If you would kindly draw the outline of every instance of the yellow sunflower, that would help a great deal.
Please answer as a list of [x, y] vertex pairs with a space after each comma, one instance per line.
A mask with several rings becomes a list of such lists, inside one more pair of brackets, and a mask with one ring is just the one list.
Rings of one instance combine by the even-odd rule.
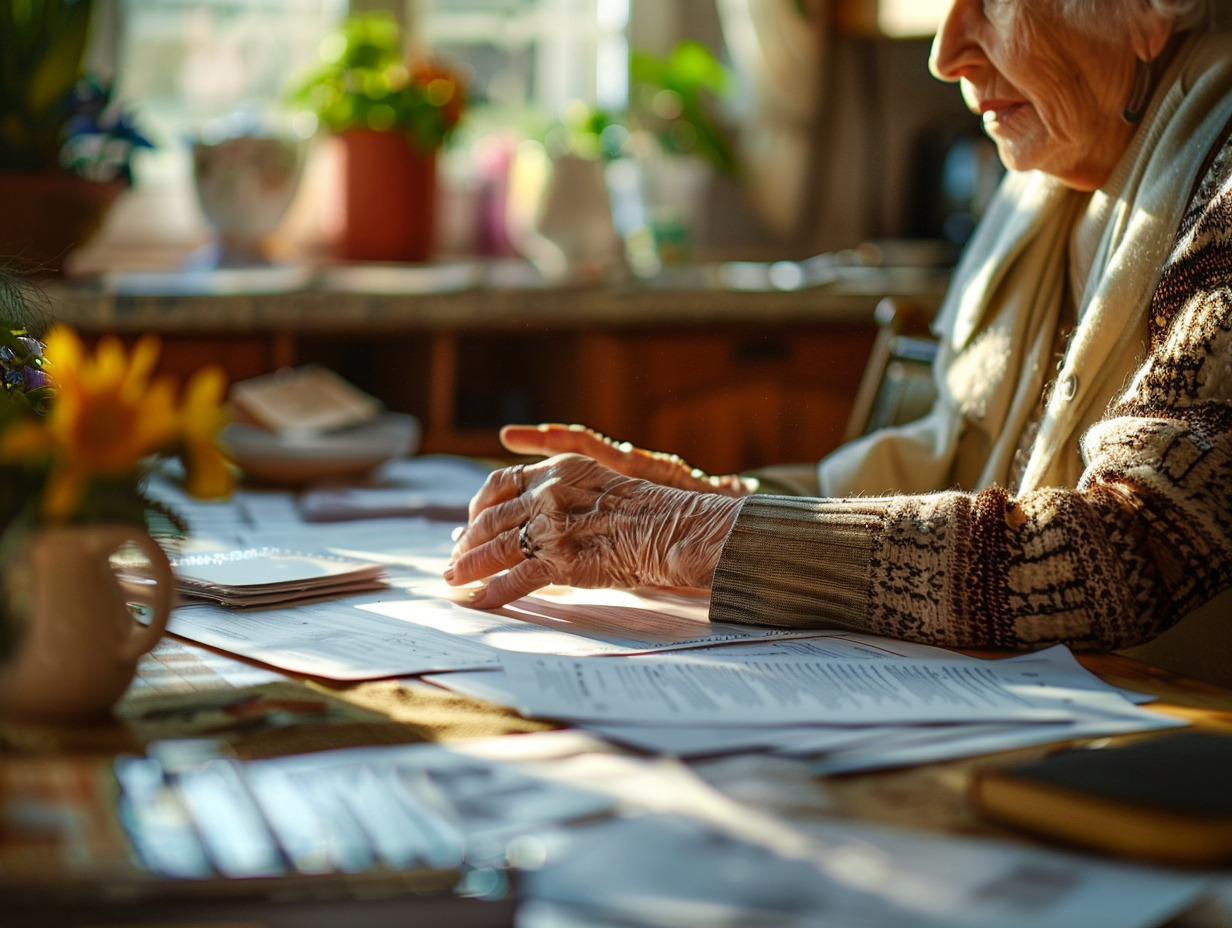
[[233, 489], [234, 477], [226, 457], [218, 445], [218, 435], [227, 419], [221, 407], [227, 384], [220, 368], [212, 366], [199, 370], [190, 380], [185, 389], [179, 416], [180, 437], [185, 451], [186, 489], [191, 495], [204, 499], [214, 499], [228, 497]]
[[95, 476], [116, 477], [136, 471], [142, 458], [167, 448], [181, 432], [172, 383], [164, 378], [150, 379], [161, 347], [154, 336], [143, 336], [135, 345], [130, 357], [117, 337], [103, 337], [92, 358], [74, 331], [58, 326], [48, 335], [44, 357], [56, 394], [45, 420], [22, 422], [0, 440], [0, 457], [10, 460], [27, 460], [42, 455], [51, 459], [43, 514], [54, 520], [69, 516], [77, 507], [90, 480]]

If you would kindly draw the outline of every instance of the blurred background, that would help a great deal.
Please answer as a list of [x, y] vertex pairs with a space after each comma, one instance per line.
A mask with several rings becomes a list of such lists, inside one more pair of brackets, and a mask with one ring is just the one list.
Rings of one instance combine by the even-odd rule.
[[[466, 110], [438, 154], [432, 256], [533, 252], [525, 233], [534, 231], [563, 242], [566, 257], [587, 257], [585, 235], [552, 228], [575, 220], [542, 216], [555, 161], [566, 155], [602, 161], [616, 233], [626, 239], [650, 226], [658, 256], [691, 259], [805, 257], [884, 237], [962, 243], [998, 172], [994, 156], [955, 91], [927, 75], [928, 42], [942, 4], [921, 0], [256, 0], [76, 0], [93, 8], [84, 71], [109, 89], [111, 111], [122, 111], [152, 144], [131, 154], [132, 183], [108, 210], [101, 230], [68, 263], [79, 275], [115, 267], [174, 268], [212, 239], [218, 226], [194, 181], [194, 144], [239, 136], [274, 136], [295, 141], [298, 174], [292, 195], [271, 231], [270, 254], [294, 258], [327, 254], [338, 231], [341, 192], [337, 145], [294, 91], [321, 63], [325, 39], [350, 15], [379, 12], [396, 20], [406, 56], [448, 67], [465, 88]], [[680, 51], [711, 54], [690, 62]], [[569, 194], [579, 210], [586, 196]]]
[[[579, 421], [642, 445], [675, 451], [712, 473], [819, 457], [871, 424], [877, 386], [908, 367], [927, 385], [927, 356], [896, 359], [885, 337], [924, 335], [957, 256], [1002, 172], [992, 147], [956, 91], [927, 74], [928, 45], [945, 3], [929, 0], [25, 0], [0, 7], [0, 256], [27, 258], [48, 275], [55, 314], [87, 335], [160, 333], [165, 370], [189, 370], [213, 359], [235, 382], [306, 364], [322, 364], [423, 426], [420, 450], [498, 456], [497, 427], [509, 421]], [[915, 304], [910, 331], [875, 307], [888, 296]]]

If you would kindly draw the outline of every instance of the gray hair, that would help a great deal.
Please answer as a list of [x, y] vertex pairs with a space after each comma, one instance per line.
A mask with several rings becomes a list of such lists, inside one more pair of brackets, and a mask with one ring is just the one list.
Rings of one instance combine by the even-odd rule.
[[1149, 5], [1159, 14], [1173, 19], [1178, 29], [1197, 26], [1210, 25], [1217, 7], [1227, 5], [1219, 0], [1148, 0]]
[[[1232, 0], [1128, 0], [1147, 4], [1160, 15], [1171, 18], [1175, 23], [1175, 29], [1232, 27]], [[1093, 23], [1106, 19], [1110, 12], [1122, 17], [1128, 12], [1126, 0], [1113, 0], [1116, 11], [1109, 10], [1110, 0], [1061, 0], [1062, 10], [1082, 22]]]

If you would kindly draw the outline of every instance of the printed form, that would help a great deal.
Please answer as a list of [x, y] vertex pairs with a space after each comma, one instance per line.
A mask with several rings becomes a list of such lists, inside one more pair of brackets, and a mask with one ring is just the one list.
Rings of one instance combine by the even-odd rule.
[[677, 724], [752, 724], [756, 723], [858, 725], [908, 722], [1003, 721], [1038, 722], [1071, 720], [1076, 713], [1040, 666], [1006, 664], [994, 661], [905, 659], [894, 661], [843, 660], [790, 655], [777, 657], [745, 656], [726, 648], [722, 654], [677, 654], [609, 661], [543, 656], [510, 655], [504, 659], [506, 682], [519, 710], [532, 716]]

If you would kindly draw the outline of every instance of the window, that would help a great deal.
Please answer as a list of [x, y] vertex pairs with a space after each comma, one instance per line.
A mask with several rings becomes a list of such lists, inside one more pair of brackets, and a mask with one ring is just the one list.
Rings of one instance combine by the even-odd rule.
[[143, 118], [165, 143], [199, 131], [206, 122], [241, 113], [260, 120], [275, 119], [289, 80], [315, 60], [321, 34], [346, 11], [346, 0], [122, 0], [122, 66], [119, 71], [123, 96], [139, 108]]
[[476, 97], [496, 106], [533, 107], [553, 116], [570, 100], [579, 99], [613, 109], [622, 108], [627, 96], [627, 43], [624, 32], [629, 18], [629, 0], [429, 0], [424, 16], [424, 32], [433, 49], [446, 58], [464, 63], [471, 69]]
[[[191, 178], [189, 140], [205, 131], [232, 129], [244, 125], [289, 128], [290, 115], [281, 102], [291, 81], [315, 62], [321, 36], [348, 11], [348, 0], [102, 0], [100, 6], [114, 17], [114, 31], [103, 39], [115, 61], [120, 95], [158, 147], [142, 154], [135, 166], [137, 184], [112, 215], [105, 237], [111, 242], [123, 241], [147, 253], [165, 248], [169, 260], [209, 236], [195, 204]], [[479, 124], [509, 119], [516, 125], [538, 126], [576, 98], [614, 109], [623, 107], [627, 91], [627, 24], [631, 0], [364, 0], [362, 9], [389, 8], [408, 22], [408, 32], [436, 54], [468, 71]], [[319, 234], [324, 206], [296, 202], [296, 236]]]
[[[134, 165], [136, 184], [112, 212], [101, 238], [111, 258], [124, 261], [126, 248], [141, 254], [140, 262], [178, 266], [187, 250], [210, 237], [195, 203], [190, 170], [189, 140], [224, 119], [269, 125], [287, 117], [279, 103], [291, 78], [314, 61], [322, 32], [346, 12], [346, 0], [102, 0], [96, 4], [95, 36], [90, 58], [100, 72], [115, 72], [118, 95], [157, 148], [140, 154]], [[75, 258], [79, 270], [92, 270], [91, 255], [97, 245]]]

